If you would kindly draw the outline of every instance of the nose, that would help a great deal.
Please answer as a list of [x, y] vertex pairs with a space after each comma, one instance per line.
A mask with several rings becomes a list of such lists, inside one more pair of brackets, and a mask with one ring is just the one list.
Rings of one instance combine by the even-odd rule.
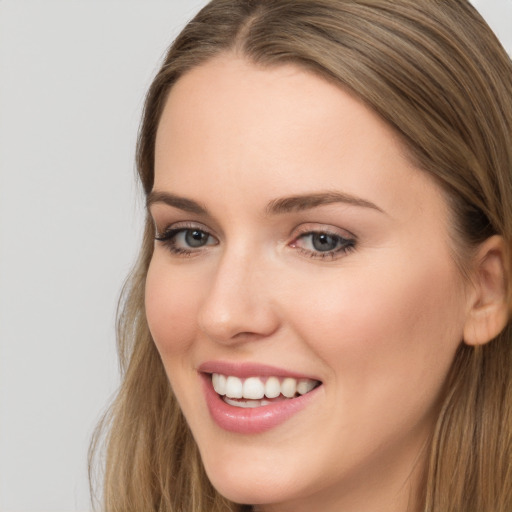
[[260, 260], [246, 254], [226, 253], [220, 259], [212, 273], [208, 292], [201, 305], [198, 317], [199, 328], [211, 339], [219, 343], [228, 344], [233, 344], [265, 338], [274, 333], [279, 328], [279, 315], [273, 299], [276, 284], [272, 282], [272, 273], [262, 265]]

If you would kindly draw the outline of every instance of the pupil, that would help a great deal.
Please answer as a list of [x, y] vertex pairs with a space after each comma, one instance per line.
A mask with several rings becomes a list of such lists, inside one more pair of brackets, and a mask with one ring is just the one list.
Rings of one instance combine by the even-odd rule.
[[314, 234], [312, 238], [312, 243], [315, 250], [322, 251], [329, 251], [335, 249], [337, 245], [337, 238], [333, 236], [326, 234]]
[[187, 244], [191, 247], [198, 247], [202, 246], [206, 243], [208, 236], [207, 234], [199, 230], [190, 230], [186, 232], [185, 239]]

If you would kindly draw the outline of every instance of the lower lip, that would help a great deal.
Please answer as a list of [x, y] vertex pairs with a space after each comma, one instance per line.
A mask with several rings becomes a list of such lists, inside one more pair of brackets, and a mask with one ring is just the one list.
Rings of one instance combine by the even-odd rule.
[[305, 408], [316, 395], [318, 391], [322, 386], [318, 387], [306, 394], [292, 399], [285, 400], [254, 408], [241, 408], [227, 404], [214, 390], [210, 374], [202, 374], [203, 380], [203, 388], [205, 393], [207, 405], [211, 416], [218, 426], [227, 431], [243, 434], [255, 434], [267, 431], [281, 424], [295, 414]]

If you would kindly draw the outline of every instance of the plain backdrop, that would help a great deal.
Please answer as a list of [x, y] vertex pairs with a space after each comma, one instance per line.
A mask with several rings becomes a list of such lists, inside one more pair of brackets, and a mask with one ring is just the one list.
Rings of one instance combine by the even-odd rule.
[[[122, 283], [133, 261], [139, 242], [143, 209], [134, 177], [134, 146], [144, 94], [170, 41], [205, 0], [0, 0], [0, 512], [65, 512], [90, 510], [86, 466], [87, 446], [94, 427], [118, 383], [114, 333], [115, 306]], [[475, 2], [512, 54], [512, 0], [482, 0]]]

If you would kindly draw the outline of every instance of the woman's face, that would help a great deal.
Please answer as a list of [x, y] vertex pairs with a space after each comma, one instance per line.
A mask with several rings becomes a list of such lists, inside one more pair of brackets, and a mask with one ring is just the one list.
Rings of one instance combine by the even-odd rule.
[[233, 56], [220, 56], [190, 71], [173, 87], [163, 113], [156, 138], [155, 183], [149, 202], [158, 237], [147, 277], [146, 308], [149, 326], [174, 391], [198, 445], [207, 472], [214, 486], [232, 501], [262, 505], [263, 510], [313, 510], [405, 510], [423, 469], [423, 449], [433, 426], [442, 385], [459, 344], [466, 315], [465, 284], [452, 257], [450, 245], [450, 215], [438, 185], [411, 164], [392, 130], [364, 105], [338, 87], [296, 66], [261, 68]]

